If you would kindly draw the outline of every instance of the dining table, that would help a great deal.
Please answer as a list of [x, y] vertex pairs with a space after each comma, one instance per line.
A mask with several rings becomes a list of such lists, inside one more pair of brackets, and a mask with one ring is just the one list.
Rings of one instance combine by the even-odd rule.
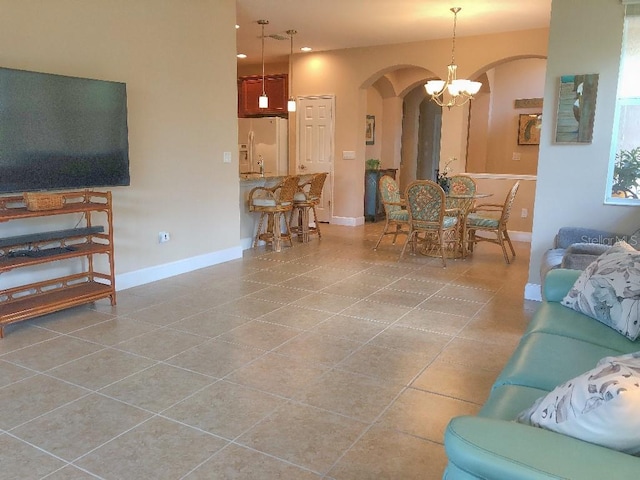
[[[446, 258], [465, 258], [469, 252], [467, 243], [466, 222], [467, 217], [474, 207], [477, 199], [487, 198], [493, 196], [493, 193], [474, 192], [474, 194], [450, 192], [445, 192], [446, 204], [446, 209], [457, 209], [456, 215], [458, 216], [459, 227], [456, 231], [455, 238], [447, 239], [445, 252]], [[440, 255], [438, 248], [425, 240], [422, 243], [423, 247], [419, 250], [423, 255], [439, 257]]]

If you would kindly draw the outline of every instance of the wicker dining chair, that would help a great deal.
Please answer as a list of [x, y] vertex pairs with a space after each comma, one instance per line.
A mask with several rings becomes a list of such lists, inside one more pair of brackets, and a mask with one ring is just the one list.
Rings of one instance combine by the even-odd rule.
[[[507, 225], [514, 200], [519, 187], [520, 181], [516, 181], [509, 191], [503, 204], [482, 204], [475, 207], [474, 211], [467, 216], [466, 225], [466, 229], [468, 233], [468, 245], [471, 252], [475, 244], [483, 241], [497, 244], [501, 246], [506, 264], [511, 263], [504, 243], [508, 244], [513, 258], [515, 258], [516, 254], [507, 229]], [[491, 235], [495, 235], [495, 238], [475, 235], [478, 232], [485, 232]]]
[[[298, 187], [298, 176], [288, 176], [284, 180], [274, 187], [270, 188], [266, 187], [256, 187], [251, 190], [249, 194], [249, 210], [253, 212], [259, 212], [261, 215], [253, 244], [253, 248], [257, 247], [260, 240], [271, 243], [273, 250], [277, 252], [281, 252], [282, 240], [288, 240], [291, 246], [293, 246], [290, 229], [285, 215], [293, 209], [293, 199]], [[284, 223], [285, 233], [282, 232], [282, 223]], [[262, 231], [263, 225], [265, 225], [265, 230]], [[267, 221], [266, 225], [264, 223], [265, 217]]]
[[[317, 234], [321, 239], [321, 233], [316, 208], [320, 201], [325, 182], [328, 175], [327, 171], [313, 175], [308, 181], [303, 183], [298, 186], [298, 190], [294, 196], [292, 209], [289, 221], [289, 225], [291, 233], [304, 243], [309, 242], [311, 234]], [[314, 226], [310, 226], [310, 212], [313, 213]], [[297, 218], [297, 225], [294, 225], [294, 218]]]
[[458, 248], [459, 236], [459, 209], [446, 209], [446, 199], [444, 191], [437, 183], [430, 180], [419, 180], [411, 183], [407, 187], [405, 197], [409, 214], [409, 232], [401, 253], [400, 258], [404, 255], [407, 246], [411, 243], [413, 252], [416, 250], [419, 234], [424, 232], [425, 236], [422, 240], [424, 249], [436, 248], [442, 260], [443, 267], [446, 267], [446, 260], [445, 245], [453, 243], [454, 248]]
[[[395, 179], [388, 175], [382, 175], [379, 181], [378, 187], [386, 218], [383, 230], [374, 247], [375, 251], [385, 235], [393, 235], [393, 244], [395, 244], [398, 234], [408, 234], [409, 218], [409, 213], [406, 208], [406, 204], [401, 197], [398, 185]], [[390, 227], [396, 228], [390, 231]]]

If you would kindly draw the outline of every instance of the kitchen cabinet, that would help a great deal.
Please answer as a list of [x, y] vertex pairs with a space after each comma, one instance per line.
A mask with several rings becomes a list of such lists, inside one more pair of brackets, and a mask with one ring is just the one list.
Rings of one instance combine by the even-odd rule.
[[264, 82], [264, 88], [269, 101], [269, 106], [265, 109], [258, 108], [258, 101], [259, 97], [262, 93], [262, 76], [257, 75], [253, 76], [240, 77], [238, 80], [238, 117], [242, 118], [256, 116], [273, 115], [288, 116], [287, 108], [288, 94], [288, 74], [277, 74], [275, 75], [265, 75]]

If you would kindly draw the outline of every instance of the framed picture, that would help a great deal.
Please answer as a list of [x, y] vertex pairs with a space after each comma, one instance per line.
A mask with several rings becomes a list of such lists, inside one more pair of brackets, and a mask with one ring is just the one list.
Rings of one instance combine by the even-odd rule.
[[558, 108], [556, 122], [555, 143], [591, 143], [592, 141], [599, 74], [585, 74], [583, 75], [564, 75], [560, 77]]
[[366, 128], [365, 135], [366, 145], [375, 145], [375, 116], [371, 115], [366, 115]]
[[519, 114], [518, 133], [518, 145], [539, 145], [540, 141], [540, 130], [538, 120], [541, 114], [542, 113], [535, 113], [531, 114]]

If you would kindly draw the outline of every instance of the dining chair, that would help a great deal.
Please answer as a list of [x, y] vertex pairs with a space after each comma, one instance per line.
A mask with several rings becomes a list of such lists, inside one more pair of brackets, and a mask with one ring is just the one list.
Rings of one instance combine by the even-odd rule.
[[[311, 234], [317, 234], [321, 239], [321, 233], [316, 208], [320, 201], [323, 189], [328, 173], [324, 172], [314, 174], [305, 182], [299, 184], [293, 199], [293, 208], [290, 215], [289, 224], [291, 233], [304, 243], [308, 242]], [[310, 226], [310, 212], [313, 213], [314, 226]], [[297, 213], [297, 225], [292, 224]]]
[[[292, 210], [293, 206], [293, 199], [298, 187], [298, 176], [289, 176], [273, 187], [255, 187], [249, 193], [249, 211], [261, 213], [260, 218], [253, 244], [253, 248], [257, 247], [260, 240], [264, 241], [271, 244], [274, 251], [280, 252], [283, 239], [288, 240], [291, 246], [293, 246], [289, 225], [287, 221], [286, 214]], [[282, 232], [282, 223], [284, 223], [285, 233]], [[263, 225], [265, 225], [265, 231], [262, 231]], [[265, 217], [267, 221], [266, 225], [264, 224]]]
[[[401, 197], [398, 185], [395, 179], [387, 174], [380, 177], [378, 185], [381, 200], [385, 213], [385, 224], [383, 230], [374, 247], [375, 251], [385, 235], [393, 235], [393, 244], [395, 244], [398, 234], [408, 234], [409, 214], [404, 201]], [[390, 227], [396, 227], [390, 232]]]
[[[466, 227], [468, 234], [467, 238], [469, 250], [473, 251], [473, 245], [484, 241], [497, 244], [501, 246], [506, 264], [511, 263], [504, 243], [508, 244], [513, 258], [515, 258], [516, 254], [508, 233], [507, 225], [515, 197], [519, 187], [520, 181], [516, 181], [509, 191], [503, 204], [482, 204], [475, 207], [474, 211], [467, 216]], [[494, 236], [496, 238], [476, 235], [477, 232], [484, 232]]]
[[405, 198], [409, 215], [409, 232], [400, 256], [402, 258], [408, 244], [412, 243], [412, 252], [416, 250], [419, 234], [424, 232], [423, 249], [436, 248], [442, 260], [443, 267], [446, 267], [446, 261], [445, 244], [453, 244], [454, 248], [459, 248], [459, 209], [446, 209], [446, 197], [444, 191], [437, 183], [430, 180], [418, 180], [409, 184], [406, 190]]

